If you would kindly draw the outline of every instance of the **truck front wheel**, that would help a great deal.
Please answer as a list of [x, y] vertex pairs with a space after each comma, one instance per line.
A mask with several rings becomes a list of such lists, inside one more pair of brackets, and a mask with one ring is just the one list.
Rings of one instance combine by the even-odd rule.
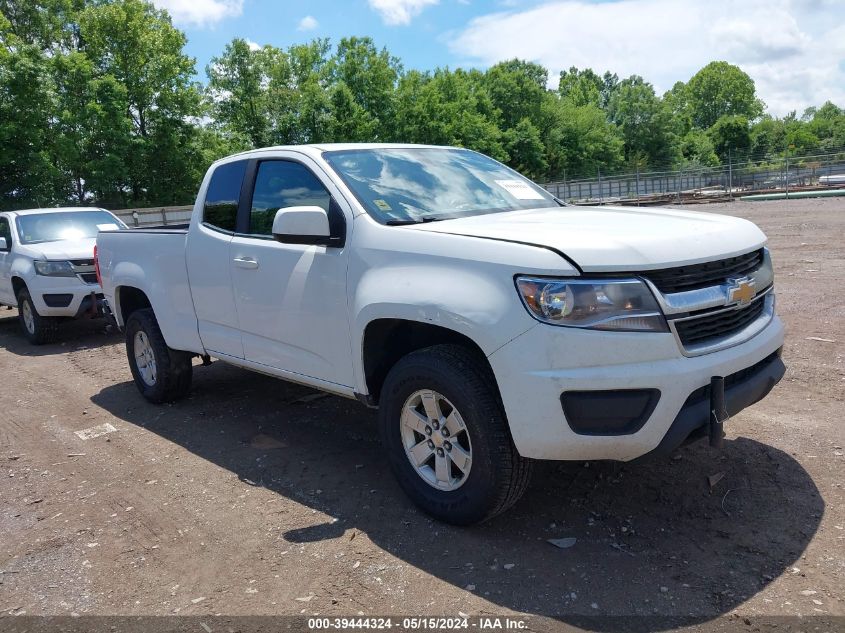
[[132, 313], [126, 323], [126, 347], [128, 360], [135, 384], [145, 399], [156, 404], [175, 401], [187, 395], [190, 389], [192, 378], [191, 354], [169, 348], [164, 339], [152, 309], [141, 309]]
[[469, 349], [454, 345], [439, 345], [411, 353], [398, 362], [390, 371], [383, 386], [379, 409], [380, 430], [388, 459], [401, 487], [420, 508], [437, 519], [457, 525], [467, 525], [486, 520], [506, 510], [520, 498], [529, 483], [531, 462], [519, 455], [512, 441], [493, 377], [484, 359]]
[[18, 295], [18, 310], [21, 329], [26, 338], [34, 345], [42, 345], [46, 343], [50, 343], [54, 341], [58, 330], [58, 321], [56, 318], [46, 317], [39, 315], [35, 307], [28, 289], [22, 288]]

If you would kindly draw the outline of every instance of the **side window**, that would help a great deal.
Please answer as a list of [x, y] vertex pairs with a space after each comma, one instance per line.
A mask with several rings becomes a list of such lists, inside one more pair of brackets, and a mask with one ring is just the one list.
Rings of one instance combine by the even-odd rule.
[[212, 226], [230, 232], [235, 232], [238, 203], [246, 167], [248, 161], [238, 161], [218, 166], [213, 173], [207, 190], [204, 204], [203, 221]]
[[12, 241], [11, 228], [8, 219], [4, 217], [0, 217], [0, 237], [4, 237], [6, 240], [6, 250], [11, 249], [12, 245]]
[[272, 235], [272, 227], [276, 212], [281, 208], [293, 206], [318, 206], [329, 212], [331, 196], [314, 174], [302, 164], [290, 161], [274, 160], [259, 162], [251, 207], [249, 233], [253, 235]]

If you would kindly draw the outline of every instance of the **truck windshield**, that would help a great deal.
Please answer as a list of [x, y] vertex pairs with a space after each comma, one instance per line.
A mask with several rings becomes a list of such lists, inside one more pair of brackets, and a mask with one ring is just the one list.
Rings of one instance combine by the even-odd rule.
[[516, 210], [561, 206], [552, 195], [511, 169], [479, 153], [463, 149], [439, 148], [379, 148], [329, 151], [322, 155], [341, 177], [370, 215], [380, 222], [390, 224], [425, 222]]
[[99, 231], [116, 230], [126, 228], [125, 225], [108, 212], [98, 210], [81, 212], [77, 211], [64, 211], [23, 215], [17, 217], [16, 221], [19, 238], [22, 244], [31, 244], [45, 242], [91, 238], [95, 238]]

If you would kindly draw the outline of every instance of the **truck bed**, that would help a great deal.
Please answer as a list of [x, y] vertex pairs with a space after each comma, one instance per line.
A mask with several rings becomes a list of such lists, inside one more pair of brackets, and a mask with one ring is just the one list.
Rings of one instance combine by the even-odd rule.
[[166, 342], [173, 348], [200, 353], [204, 350], [197, 334], [197, 323], [190, 288], [185, 257], [187, 232], [187, 225], [170, 225], [165, 227], [120, 230], [100, 233], [97, 239], [98, 258], [104, 295], [115, 316], [119, 326], [125, 326], [126, 317], [123, 313], [121, 289], [126, 287], [141, 290], [154, 309]]

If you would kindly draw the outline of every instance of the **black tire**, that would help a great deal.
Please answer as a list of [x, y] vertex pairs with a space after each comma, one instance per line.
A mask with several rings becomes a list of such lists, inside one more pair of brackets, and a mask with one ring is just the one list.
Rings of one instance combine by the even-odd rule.
[[[54, 317], [46, 317], [39, 315], [35, 307], [30, 294], [27, 288], [22, 288], [18, 294], [18, 309], [19, 321], [22, 332], [32, 345], [41, 345], [53, 342], [55, 341], [58, 329], [58, 319]], [[30, 315], [31, 319], [28, 324], [24, 314]]]
[[[126, 348], [128, 361], [136, 386], [145, 399], [156, 404], [175, 401], [184, 397], [189, 393], [192, 380], [192, 357], [190, 353], [169, 348], [164, 339], [152, 309], [141, 309], [132, 313], [126, 323]], [[135, 342], [137, 333], [141, 333], [146, 340], [155, 362], [154, 376], [148, 381], [144, 377], [135, 355]]]
[[[487, 520], [509, 508], [522, 496], [530, 480], [531, 461], [519, 455], [513, 443], [494, 378], [484, 358], [471, 350], [455, 345], [439, 345], [414, 352], [403, 358], [391, 369], [384, 383], [380, 399], [379, 416], [380, 433], [393, 471], [402, 489], [426, 513], [444, 522], [459, 525], [469, 525]], [[453, 404], [463, 419], [471, 445], [472, 463], [464, 482], [456, 490], [441, 490], [428, 483], [411, 463], [405, 449], [400, 420], [404, 406], [411, 396], [421, 390], [433, 390]]]

